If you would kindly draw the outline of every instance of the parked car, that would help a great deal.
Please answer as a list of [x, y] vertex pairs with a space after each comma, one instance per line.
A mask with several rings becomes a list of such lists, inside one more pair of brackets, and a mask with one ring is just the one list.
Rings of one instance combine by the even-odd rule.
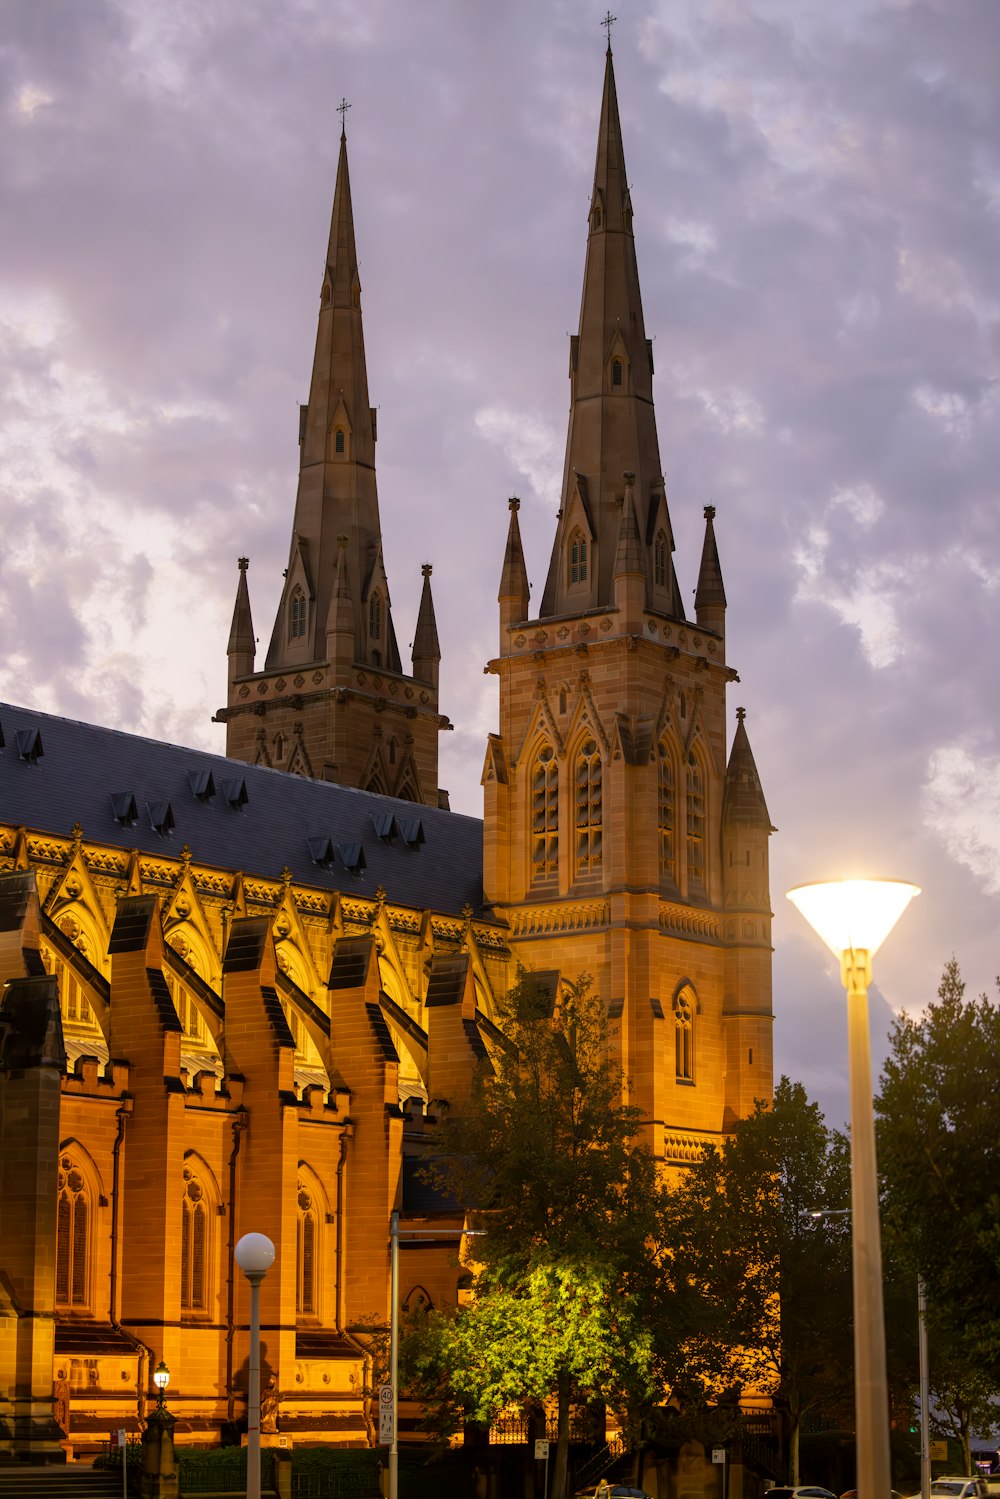
[[949, 1475], [933, 1478], [930, 1488], [931, 1499], [987, 1499], [988, 1489], [986, 1481], [982, 1476]]
[[836, 1499], [835, 1495], [830, 1491], [822, 1487], [814, 1485], [791, 1487], [774, 1487], [766, 1491], [766, 1499]]
[[[839, 1499], [858, 1499], [858, 1491], [855, 1489], [851, 1489], [844, 1492]], [[903, 1495], [894, 1489], [890, 1491], [890, 1499], [903, 1499]], [[919, 1495], [914, 1499], [922, 1499]]]

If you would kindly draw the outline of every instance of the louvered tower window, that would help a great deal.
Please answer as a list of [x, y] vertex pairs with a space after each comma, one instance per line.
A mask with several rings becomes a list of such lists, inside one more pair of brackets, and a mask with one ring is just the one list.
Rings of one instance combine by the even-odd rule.
[[654, 543], [654, 584], [659, 587], [665, 587], [667, 583], [667, 546], [665, 534], [661, 530], [656, 536]]
[[300, 1179], [298, 1183], [296, 1250], [296, 1314], [303, 1316], [315, 1315], [317, 1303], [316, 1289], [317, 1284], [318, 1218], [313, 1195], [307, 1185]]
[[290, 639], [304, 638], [306, 631], [306, 619], [307, 605], [305, 596], [301, 588], [297, 586], [293, 592], [290, 603], [289, 616], [289, 635]]
[[673, 757], [667, 741], [661, 741], [658, 747], [658, 795], [657, 800], [658, 822], [659, 863], [660, 874], [676, 879], [676, 789]]
[[376, 592], [371, 595], [369, 606], [369, 633], [371, 640], [376, 641], [380, 640], [382, 632], [382, 602], [380, 594]]
[[546, 744], [539, 752], [533, 769], [531, 788], [532, 875], [535, 882], [558, 879], [558, 764], [552, 747]]
[[593, 740], [587, 740], [582, 747], [576, 761], [575, 785], [576, 869], [579, 876], [600, 870], [602, 860], [602, 765], [597, 745]]
[[57, 1305], [74, 1309], [85, 1308], [89, 1303], [88, 1293], [91, 1213], [92, 1203], [85, 1176], [79, 1166], [68, 1153], [61, 1156], [58, 1182], [56, 1264], [56, 1282], [55, 1297]]
[[686, 825], [687, 869], [689, 889], [693, 886], [703, 889], [705, 880], [705, 805], [704, 774], [695, 753], [688, 755], [686, 775]]
[[203, 1186], [196, 1173], [186, 1166], [183, 1172], [184, 1189], [182, 1207], [181, 1268], [181, 1308], [185, 1311], [204, 1311], [207, 1307], [208, 1246], [209, 1224], [208, 1207]]
[[588, 575], [588, 548], [587, 541], [581, 531], [577, 530], [573, 534], [570, 540], [569, 553], [569, 583], [574, 584], [586, 582]]

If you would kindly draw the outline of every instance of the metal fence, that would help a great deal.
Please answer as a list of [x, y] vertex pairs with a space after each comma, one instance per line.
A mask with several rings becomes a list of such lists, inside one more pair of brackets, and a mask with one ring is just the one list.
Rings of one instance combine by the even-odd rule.
[[[202, 1455], [178, 1455], [179, 1491], [182, 1496], [209, 1494], [246, 1493], [246, 1449], [234, 1450], [224, 1463]], [[261, 1452], [261, 1485], [264, 1490], [274, 1488], [274, 1455], [266, 1450]]]
[[[541, 1420], [533, 1421], [526, 1417], [512, 1416], [497, 1419], [490, 1427], [489, 1439], [490, 1445], [513, 1445], [526, 1444], [531, 1440], [544, 1439], [554, 1443], [558, 1440], [558, 1417], [547, 1418], [543, 1432]], [[574, 1444], [595, 1443], [595, 1434], [592, 1423], [588, 1423], [584, 1420], [571, 1420], [569, 1440]]]
[[292, 1475], [292, 1499], [377, 1499], [380, 1494], [377, 1477], [358, 1468], [321, 1468], [297, 1471], [293, 1464]]

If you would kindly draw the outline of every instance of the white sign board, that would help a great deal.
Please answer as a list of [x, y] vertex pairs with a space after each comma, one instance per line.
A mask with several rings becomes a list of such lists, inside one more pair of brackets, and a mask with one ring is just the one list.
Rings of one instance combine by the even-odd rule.
[[534, 1446], [534, 1455], [536, 1460], [546, 1460], [549, 1455], [549, 1441], [536, 1439]]
[[393, 1404], [393, 1387], [388, 1384], [380, 1386], [379, 1393], [379, 1445], [391, 1445], [394, 1439]]
[[726, 1458], [726, 1452], [725, 1448], [712, 1448], [712, 1460], [713, 1464], [725, 1464]]

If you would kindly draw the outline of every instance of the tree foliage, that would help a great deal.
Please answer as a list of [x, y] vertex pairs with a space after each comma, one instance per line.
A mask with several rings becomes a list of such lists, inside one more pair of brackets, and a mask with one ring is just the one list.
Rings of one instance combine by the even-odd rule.
[[407, 1340], [406, 1363], [410, 1382], [445, 1423], [461, 1410], [485, 1422], [508, 1405], [558, 1396], [559, 1432], [552, 1493], [560, 1496], [566, 1484], [570, 1399], [600, 1398], [615, 1408], [624, 1425], [655, 1388], [653, 1341], [644, 1315], [657, 1176], [651, 1156], [639, 1139], [640, 1113], [626, 1102], [624, 1078], [609, 1056], [605, 1006], [585, 978], [562, 986], [554, 999], [523, 973], [508, 997], [500, 1021], [507, 1042], [477, 1074], [468, 1106], [447, 1121], [438, 1179], [454, 1194], [481, 1231], [474, 1248], [477, 1267], [472, 1302], [452, 1313], [431, 1313]]
[[771, 1107], [759, 1105], [751, 1116], [739, 1122], [719, 1150], [707, 1150], [674, 1191], [661, 1199], [661, 1233], [666, 1252], [664, 1263], [676, 1293], [691, 1287], [698, 1292], [698, 1316], [680, 1352], [684, 1383], [707, 1396], [728, 1389], [752, 1389], [772, 1395], [788, 1413], [792, 1483], [797, 1483], [797, 1435], [803, 1415], [821, 1403], [828, 1412], [849, 1403], [852, 1371], [850, 1340], [850, 1224], [843, 1212], [849, 1200], [849, 1165], [844, 1141], [826, 1127], [817, 1105], [809, 1101], [801, 1085], [781, 1078]]
[[928, 1297], [931, 1376], [937, 1402], [943, 1412], [952, 1411], [947, 1431], [962, 1440], [962, 1427], [984, 1415], [983, 1403], [1000, 1393], [1000, 1004], [984, 995], [968, 1000], [957, 960], [951, 959], [944, 970], [936, 999], [917, 1017], [901, 1014], [894, 1023], [877, 1101], [879, 1163], [883, 1179], [885, 1230], [913, 1276], [923, 1276]]

